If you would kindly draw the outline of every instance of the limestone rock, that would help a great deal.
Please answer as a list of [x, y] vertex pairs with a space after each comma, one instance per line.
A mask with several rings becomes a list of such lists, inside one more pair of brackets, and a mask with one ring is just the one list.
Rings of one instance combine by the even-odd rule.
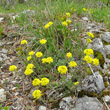
[[40, 106], [38, 110], [47, 110], [45, 106]]
[[4, 89], [0, 89], [0, 102], [2, 102], [6, 101], [6, 94]]
[[88, 17], [83, 17], [82, 20], [87, 21], [89, 20]]
[[110, 43], [110, 32], [104, 32], [104, 33], [100, 35], [100, 38], [108, 43]]
[[88, 48], [91, 48], [96, 51], [101, 52], [104, 58], [106, 59], [106, 55], [105, 51], [104, 46], [101, 39], [99, 38], [95, 38], [94, 40], [93, 38], [92, 44], [88, 45]]
[[110, 104], [110, 96], [106, 95], [108, 96], [104, 96], [104, 98], [102, 99], [104, 99], [106, 103]]
[[1, 22], [5, 19], [3, 17], [0, 17], [0, 22]]
[[103, 110], [103, 106], [99, 101], [97, 98], [90, 97], [84, 96], [86, 97], [80, 98], [76, 101], [76, 110]]
[[82, 90], [88, 93], [90, 92], [91, 93], [92, 92], [99, 93], [105, 89], [105, 88], [102, 76], [98, 73], [100, 72], [95, 72], [96, 78], [92, 75], [87, 76], [82, 82], [81, 89]]
[[66, 97], [62, 99], [59, 105], [59, 109], [57, 110], [75, 110], [75, 99], [72, 99], [72, 97]]
[[110, 45], [105, 45], [104, 49], [105, 47], [105, 50], [106, 54], [110, 54]]

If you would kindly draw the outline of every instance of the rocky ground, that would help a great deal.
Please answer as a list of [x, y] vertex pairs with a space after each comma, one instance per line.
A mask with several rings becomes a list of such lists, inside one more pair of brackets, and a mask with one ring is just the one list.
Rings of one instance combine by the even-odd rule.
[[[91, 32], [95, 35], [95, 39], [93, 41], [89, 46], [88, 44], [88, 48], [92, 48], [93, 50], [101, 53], [104, 59], [104, 64], [103, 62], [101, 67], [100, 65], [98, 68], [99, 69], [93, 68], [92, 69], [95, 74], [95, 77], [94, 75], [90, 75], [85, 78], [82, 82], [82, 85], [77, 88], [78, 96], [80, 97], [66, 97], [62, 99], [59, 103], [59, 107], [52, 110], [110, 110], [110, 64], [110, 60], [108, 56], [110, 56], [110, 33], [103, 24], [98, 23], [89, 21], [89, 18], [85, 17], [84, 17], [80, 19], [80, 21], [85, 28], [85, 32]], [[19, 45], [20, 41], [23, 38], [17, 37], [12, 38], [4, 32], [3, 34], [4, 36], [0, 41], [0, 104], [2, 104], [2, 106], [10, 106], [10, 110], [51, 110], [46, 105], [38, 106], [38, 108], [36, 108], [36, 104], [31, 98], [30, 94], [33, 89], [32, 86], [31, 81], [32, 83], [31, 78], [24, 76], [22, 65], [22, 61], [19, 60], [17, 56], [16, 49]], [[18, 72], [13, 74], [8, 70], [9, 66], [10, 65], [15, 64], [16, 62], [18, 69], [19, 67]], [[99, 94], [103, 91], [106, 93], [101, 95], [102, 98], [103, 96], [103, 102], [99, 102], [100, 95], [99, 97], [95, 94], [93, 98], [93, 94], [95, 93]], [[85, 33], [82, 33], [83, 38], [82, 39], [82, 43], [85, 43], [86, 35]], [[84, 92], [86, 96], [82, 97], [82, 96], [82, 92]], [[8, 30], [13, 33], [13, 28], [12, 28]], [[0, 18], [2, 24], [3, 22], [4, 24], [3, 18]], [[101, 75], [99, 74], [100, 70], [103, 74]], [[109, 75], [105, 74], [108, 73]], [[106, 82], [107, 86], [105, 84]]]

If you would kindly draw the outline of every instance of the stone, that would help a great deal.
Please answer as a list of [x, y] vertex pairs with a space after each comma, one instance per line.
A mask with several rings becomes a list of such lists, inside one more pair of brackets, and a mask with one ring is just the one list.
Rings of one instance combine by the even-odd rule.
[[108, 96], [104, 96], [104, 98], [103, 98], [106, 103], [109, 104], [110, 104], [110, 96], [106, 95]]
[[7, 50], [3, 48], [2, 50], [2, 54], [3, 53], [7, 54], [8, 50]]
[[75, 110], [75, 100], [77, 99], [73, 98], [75, 99], [72, 99], [71, 95], [70, 97], [67, 97], [63, 98], [59, 104], [59, 106], [58, 110]]
[[2, 17], [0, 17], [0, 22], [3, 22], [4, 18]]
[[47, 110], [45, 106], [40, 106], [38, 110]]
[[103, 110], [103, 106], [99, 101], [98, 99], [93, 97], [89, 97], [85, 96], [86, 97], [80, 98], [76, 101], [76, 110]]
[[104, 46], [105, 50], [105, 51], [107, 55], [110, 54], [110, 45], [106, 45]]
[[82, 20], [87, 21], [89, 20], [88, 17], [82, 17]]
[[106, 59], [106, 55], [105, 51], [104, 46], [101, 39], [100, 38], [96, 38], [94, 39], [93, 39], [92, 43], [88, 45], [88, 48], [91, 48], [95, 51], [101, 52], [104, 58]]
[[108, 43], [110, 43], [110, 32], [104, 32], [104, 33], [100, 35], [100, 38]]
[[6, 101], [6, 94], [4, 89], [0, 89], [0, 102], [2, 102]]
[[96, 72], [95, 73], [96, 78], [92, 75], [87, 76], [82, 82], [81, 89], [82, 90], [88, 93], [95, 92], [93, 93], [98, 93], [98, 94], [104, 90], [105, 89], [104, 82], [102, 77], [99, 73], [98, 71]]

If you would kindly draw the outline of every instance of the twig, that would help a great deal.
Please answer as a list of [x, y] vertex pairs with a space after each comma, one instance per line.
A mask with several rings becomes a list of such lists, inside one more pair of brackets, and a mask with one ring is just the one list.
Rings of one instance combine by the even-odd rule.
[[89, 68], [90, 66], [91, 71], [95, 78], [96, 78], [96, 76], [90, 64], [88, 62]]
[[105, 105], [107, 109], [108, 110], [110, 110], [110, 109], [104, 99], [103, 100]]

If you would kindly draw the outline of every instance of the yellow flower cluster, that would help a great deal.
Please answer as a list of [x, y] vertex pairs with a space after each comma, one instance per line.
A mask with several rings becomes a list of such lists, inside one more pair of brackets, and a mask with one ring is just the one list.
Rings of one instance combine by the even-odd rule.
[[58, 67], [58, 72], [62, 74], [66, 74], [68, 70], [66, 66], [64, 65]]
[[[37, 78], [36, 78], [32, 81], [32, 85], [35, 86], [39, 86], [41, 83], [41, 86], [45, 86], [49, 83], [49, 79], [47, 78], [41, 78], [41, 80], [40, 80]], [[33, 95], [34, 98], [39, 99], [41, 96], [42, 95], [40, 90], [35, 90], [32, 95]]]
[[87, 35], [92, 38], [94, 38], [94, 34], [90, 32], [87, 32]]
[[79, 85], [79, 84], [78, 80], [77, 82], [74, 82], [74, 85]]
[[27, 59], [27, 61], [30, 61], [32, 58], [32, 56], [28, 56]]
[[36, 57], [40, 58], [41, 57], [43, 56], [43, 53], [41, 52], [36, 52]]
[[35, 52], [34, 51], [30, 51], [29, 54], [29, 56], [33, 56]]
[[83, 11], [88, 11], [88, 9], [84, 8], [83, 7]]
[[93, 49], [85, 49], [84, 52], [84, 54], [89, 55], [93, 55], [94, 53]]
[[44, 27], [46, 29], [50, 27], [52, 24], [53, 26], [53, 22], [51, 22], [47, 23]]
[[30, 51], [28, 55], [30, 56], [27, 57], [27, 61], [29, 61], [33, 58], [31, 57], [36, 53], [34, 51]]
[[40, 90], [35, 90], [32, 95], [34, 95], [32, 96], [36, 99], [39, 99], [42, 95]]
[[65, 21], [63, 22], [62, 23], [63, 26], [67, 26], [69, 24]]
[[65, 21], [68, 22], [66, 23], [71, 24], [72, 21], [70, 19]]
[[34, 72], [33, 69], [34, 68], [36, 67], [32, 64], [28, 64], [24, 73], [26, 75], [30, 75]]
[[66, 17], [69, 18], [70, 17], [70, 13], [66, 13]]
[[26, 69], [24, 73], [26, 75], [31, 75], [34, 71], [31, 69]]
[[48, 40], [42, 39], [40, 40], [40, 44], [45, 44], [47, 41]]
[[74, 67], [74, 69], [77, 65], [78, 64], [74, 61], [70, 61], [72, 62], [69, 62], [69, 67]]
[[41, 84], [42, 86], [46, 86], [49, 82], [49, 79], [47, 78], [42, 78], [41, 80]]
[[93, 41], [89, 38], [86, 39], [86, 40], [88, 44], [92, 42]]
[[72, 53], [68, 52], [66, 55], [67, 58], [71, 58], [72, 57]]
[[95, 65], [96, 66], [100, 65], [99, 64], [99, 59], [96, 58], [92, 59], [93, 58], [89, 55], [93, 55], [94, 53], [92, 49], [86, 49], [85, 48], [84, 53], [87, 55], [82, 59], [88, 63], [91, 63]]
[[9, 71], [13, 71], [17, 70], [17, 67], [15, 65], [12, 65], [9, 67]]
[[39, 86], [41, 82], [38, 78], [36, 78], [32, 81], [32, 85], [35, 86]]
[[100, 65], [99, 64], [99, 59], [95, 58], [93, 60], [93, 64], [96, 66]]
[[22, 40], [21, 43], [21, 45], [29, 43], [26, 41], [28, 40]]
[[47, 78], [41, 78], [41, 80], [40, 80], [37, 78], [36, 78], [32, 81], [32, 85], [35, 86], [39, 86], [41, 83], [41, 86], [45, 86], [49, 83], [49, 79]]
[[92, 63], [92, 58], [88, 55], [87, 55], [82, 59], [88, 63]]
[[49, 63], [49, 64], [53, 62], [53, 58], [51, 57], [46, 57], [48, 58], [43, 58], [42, 61], [42, 63]]

